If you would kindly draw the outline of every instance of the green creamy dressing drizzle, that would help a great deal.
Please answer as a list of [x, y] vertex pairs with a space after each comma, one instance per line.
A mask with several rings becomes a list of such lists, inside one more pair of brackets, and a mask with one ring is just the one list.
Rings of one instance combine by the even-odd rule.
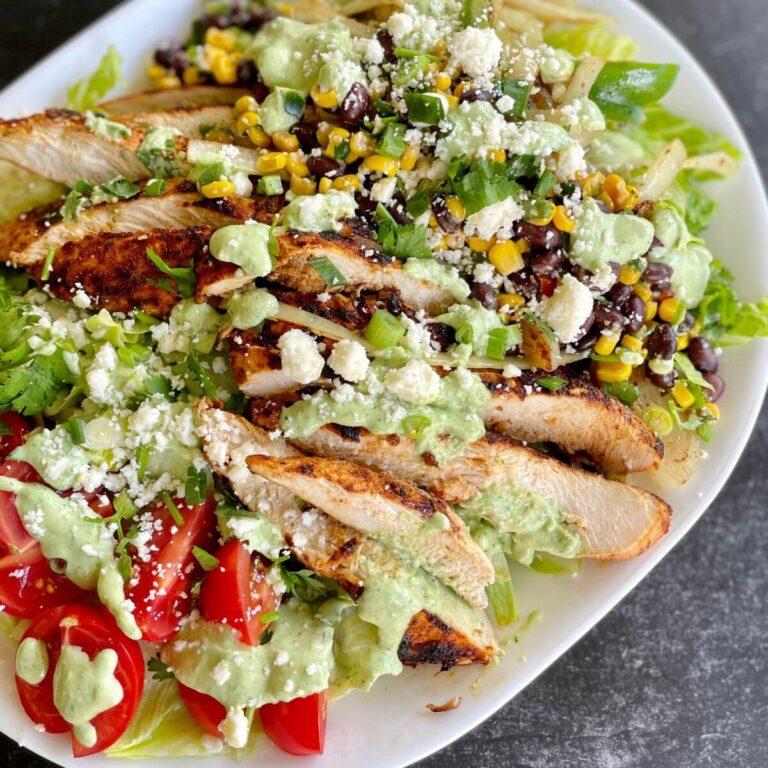
[[53, 685], [54, 704], [63, 718], [72, 725], [74, 735], [83, 746], [91, 747], [96, 743], [97, 737], [96, 730], [90, 721], [98, 715], [111, 709], [122, 701], [124, 694], [122, 687], [114, 675], [118, 661], [117, 653], [112, 649], [101, 650], [92, 661], [87, 653], [77, 646], [64, 643], [54, 672]]
[[319, 232], [338, 231], [340, 227], [339, 223], [341, 219], [354, 216], [357, 209], [357, 205], [353, 195], [347, 191], [331, 190], [324, 194], [297, 197], [284, 208], [281, 214], [281, 223], [287, 228], [300, 231]]
[[590, 164], [610, 172], [626, 168], [631, 168], [644, 163], [647, 157], [647, 153], [641, 145], [629, 137], [619, 132], [607, 130], [596, 135], [592, 141], [587, 152], [587, 158]]
[[241, 330], [257, 327], [267, 319], [276, 315], [279, 310], [279, 304], [276, 298], [265, 289], [256, 289], [245, 292], [233, 294], [224, 304], [229, 314], [231, 325], [235, 328]]
[[234, 537], [246, 545], [251, 553], [256, 552], [276, 561], [286, 547], [286, 542], [279, 528], [260, 514], [237, 509], [237, 514], [218, 514], [218, 526], [220, 534], [225, 538]]
[[37, 638], [28, 637], [23, 639], [17, 650], [15, 664], [17, 676], [32, 686], [40, 684], [46, 677], [49, 667], [49, 659], [46, 644]]
[[462, 301], [470, 296], [470, 290], [466, 281], [459, 276], [458, 270], [454, 267], [440, 263], [430, 258], [409, 258], [403, 266], [403, 273], [413, 278], [432, 282], [448, 290], [457, 301]]
[[255, 647], [243, 644], [236, 630], [225, 625], [203, 621], [191, 621], [184, 625], [174, 640], [163, 648], [162, 656], [180, 682], [196, 690], [214, 697], [226, 707], [255, 707], [306, 696], [325, 690], [328, 686], [333, 662], [333, 630], [331, 626], [313, 615], [306, 604], [294, 600], [281, 606], [271, 640], [266, 644]]
[[136, 155], [155, 178], [171, 178], [182, 175], [182, 168], [176, 147], [176, 138], [182, 136], [182, 132], [173, 127], [159, 126], [153, 126], [148, 129]]
[[663, 207], [663, 203], [655, 208], [653, 219], [656, 237], [661, 241], [662, 245], [653, 249], [649, 255], [650, 260], [668, 264], [674, 270], [671, 281], [677, 297], [684, 301], [688, 307], [696, 306], [702, 299], [709, 279], [712, 254], [701, 239], [696, 238], [691, 235], [682, 217], [675, 211], [668, 207]]
[[522, 340], [522, 332], [519, 325], [515, 324], [504, 325], [497, 312], [484, 308], [476, 299], [467, 304], [462, 304], [451, 306], [447, 312], [435, 318], [435, 322], [443, 323], [457, 330], [471, 329], [471, 346], [476, 355], [485, 355], [487, 348], [490, 332], [496, 329], [506, 328], [508, 344], [519, 344]]
[[[354, 393], [344, 399], [332, 392], [321, 391], [284, 409], [281, 415], [281, 427], [288, 437], [307, 437], [322, 426], [332, 423], [350, 427], [362, 427], [375, 434], [392, 434], [417, 438], [417, 453], [431, 453], [439, 463], [445, 461], [485, 434], [483, 410], [490, 397], [487, 389], [479, 378], [467, 370], [460, 367], [440, 379], [438, 397], [427, 405], [417, 405], [405, 402], [388, 393], [381, 382], [389, 368], [385, 361], [373, 361], [368, 378], [356, 386]], [[413, 424], [417, 424], [417, 433], [412, 432]]]
[[593, 272], [597, 272], [611, 260], [623, 265], [645, 254], [650, 247], [654, 236], [654, 226], [648, 221], [635, 215], [624, 213], [619, 214], [603, 213], [593, 198], [584, 199], [582, 213], [577, 217], [571, 239], [571, 258], [579, 265]]
[[106, 136], [113, 139], [125, 139], [131, 137], [131, 129], [123, 124], [109, 120], [103, 117], [91, 115], [86, 118], [85, 124], [87, 129], [93, 133]]
[[300, 109], [288, 111], [286, 107], [286, 97], [291, 98], [290, 94], [296, 94], [301, 103], [304, 99], [304, 95], [292, 89], [277, 87], [265, 98], [259, 108], [259, 114], [262, 128], [269, 134], [279, 131], [287, 131], [300, 120]]
[[502, 534], [511, 534], [513, 542], [512, 556], [520, 562], [530, 565], [536, 551], [546, 552], [564, 558], [574, 558], [587, 552], [587, 540], [579, 529], [569, 523], [563, 510], [549, 500], [533, 491], [514, 484], [488, 486], [468, 502], [457, 509], [464, 516], [482, 518], [490, 523]]
[[100, 522], [100, 518], [85, 503], [81, 504], [70, 498], [63, 498], [47, 487], [36, 483], [22, 483], [12, 478], [0, 477], [0, 490], [9, 491], [16, 495], [16, 508], [27, 532], [40, 543], [43, 553], [48, 560], [62, 560], [65, 564], [65, 575], [74, 583], [84, 589], [96, 589], [100, 600], [114, 617], [120, 628], [129, 638], [140, 639], [141, 635], [125, 598], [122, 578], [118, 572], [114, 556], [115, 540], [107, 527]]
[[272, 271], [272, 259], [269, 252], [269, 243], [272, 232], [270, 226], [255, 222], [246, 224], [227, 226], [216, 231], [212, 237], [209, 245], [210, 253], [218, 260], [234, 264], [241, 268], [246, 275], [253, 277], [264, 277]]

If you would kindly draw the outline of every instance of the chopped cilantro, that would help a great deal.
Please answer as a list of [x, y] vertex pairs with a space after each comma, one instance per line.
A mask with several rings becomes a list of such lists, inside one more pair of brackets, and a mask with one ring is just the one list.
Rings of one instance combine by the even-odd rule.
[[[190, 298], [195, 295], [196, 285], [196, 281], [195, 272], [193, 267], [171, 267], [151, 248], [147, 248], [146, 251], [147, 258], [157, 267], [160, 272], [172, 278], [176, 285], [176, 289], [170, 288], [171, 291], [178, 294], [183, 298]], [[160, 287], [165, 287], [169, 285], [167, 281], [162, 281], [166, 284]], [[156, 283], [160, 284], [161, 280]]]
[[377, 239], [385, 251], [395, 257], [404, 260], [410, 258], [427, 258], [431, 256], [431, 251], [426, 243], [427, 229], [423, 226], [417, 226], [413, 223], [405, 224], [398, 224], [386, 210], [383, 206], [379, 205], [376, 214], [379, 224]]

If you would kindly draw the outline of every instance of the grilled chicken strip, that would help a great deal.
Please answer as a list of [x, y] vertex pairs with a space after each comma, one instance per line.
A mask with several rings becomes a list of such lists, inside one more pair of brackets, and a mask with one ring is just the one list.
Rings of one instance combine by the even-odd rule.
[[[245, 464], [248, 455], [259, 454], [280, 457], [298, 457], [299, 452], [280, 439], [271, 440], [266, 432], [250, 424], [244, 419], [214, 406], [210, 401], [204, 400], [199, 407], [199, 419], [206, 457], [215, 472], [228, 480], [233, 490], [249, 510], [258, 512], [278, 526], [297, 559], [319, 574], [332, 579], [353, 593], [359, 593], [367, 579], [375, 575], [387, 574], [394, 578], [408, 570], [406, 564], [395, 554], [376, 541], [342, 524], [320, 511], [299, 510], [292, 492], [249, 472]], [[491, 627], [484, 613], [469, 606], [454, 593], [435, 579], [423, 573], [424, 579], [433, 587], [434, 595], [427, 593], [422, 610], [413, 617], [399, 649], [400, 660], [406, 664], [436, 663], [447, 669], [453, 666], [474, 663], [488, 663], [498, 650]]]
[[20, 119], [0, 121], [0, 158], [71, 188], [82, 178], [93, 184], [100, 184], [119, 176], [135, 181], [148, 178], [153, 175], [136, 155], [149, 128], [154, 125], [178, 128], [184, 135], [175, 139], [177, 153], [184, 153], [188, 137], [197, 137], [203, 125], [215, 125], [234, 126], [235, 109], [215, 106], [190, 109], [181, 109], [160, 113], [137, 114], [119, 119], [119, 123], [131, 131], [126, 138], [114, 137], [92, 131], [87, 127], [87, 118], [80, 113], [66, 110], [52, 110]]
[[253, 95], [258, 101], [262, 100], [264, 95], [245, 88], [201, 85], [168, 90], [142, 92], [115, 99], [101, 104], [98, 109], [111, 117], [118, 117], [140, 113], [166, 112], [177, 109], [212, 106], [231, 106], [242, 96]]
[[20, 216], [15, 222], [0, 226], [0, 259], [9, 260], [16, 266], [29, 266], [44, 261], [50, 248], [57, 249], [67, 243], [105, 232], [140, 232], [157, 228], [219, 227], [252, 219], [269, 224], [284, 202], [282, 196], [268, 196], [252, 199], [235, 197], [211, 200], [202, 198], [193, 182], [178, 179], [168, 181], [165, 193], [161, 197], [147, 196], [142, 192], [137, 197], [112, 203], [104, 203], [85, 209], [72, 221], [64, 221], [60, 215], [61, 204]]
[[516, 379], [506, 379], [498, 374], [482, 373], [481, 377], [492, 394], [485, 413], [486, 424], [505, 435], [528, 442], [550, 442], [558, 444], [571, 453], [584, 452], [604, 471], [617, 475], [639, 472], [659, 465], [663, 456], [663, 444], [640, 418], [614, 398], [606, 395], [588, 382], [581, 380], [570, 381], [562, 388], [554, 392], [535, 386], [535, 379], [526, 374]]
[[[568, 465], [492, 432], [466, 447], [464, 452], [441, 465], [416, 453], [415, 442], [406, 438], [375, 435], [365, 429], [326, 425], [307, 437], [289, 439], [290, 443], [305, 453], [344, 460], [379, 469], [424, 488], [453, 505], [469, 502], [485, 489], [497, 486], [513, 485], [540, 495], [562, 510], [566, 522], [583, 533], [587, 546], [582, 556], [599, 559], [628, 559], [638, 555], [654, 543], [668, 530], [671, 514], [669, 506], [656, 496], [627, 484], [619, 483]], [[278, 428], [281, 406], [295, 399], [298, 394], [266, 401], [254, 400], [250, 406], [254, 424], [271, 431]]]

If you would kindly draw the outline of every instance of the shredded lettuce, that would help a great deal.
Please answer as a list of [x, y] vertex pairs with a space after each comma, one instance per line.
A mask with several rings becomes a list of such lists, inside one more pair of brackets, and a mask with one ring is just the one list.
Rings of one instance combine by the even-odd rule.
[[122, 79], [121, 70], [123, 62], [122, 58], [113, 44], [107, 50], [95, 71], [88, 77], [76, 83], [67, 92], [67, 104], [69, 108], [81, 112], [94, 108]]
[[633, 59], [637, 52], [637, 46], [630, 38], [612, 31], [609, 25], [602, 23], [597, 23], [577, 26], [569, 25], [553, 25], [546, 30], [545, 37], [545, 42], [555, 48], [564, 49], [577, 58], [587, 55], [598, 56], [608, 61], [620, 61]]

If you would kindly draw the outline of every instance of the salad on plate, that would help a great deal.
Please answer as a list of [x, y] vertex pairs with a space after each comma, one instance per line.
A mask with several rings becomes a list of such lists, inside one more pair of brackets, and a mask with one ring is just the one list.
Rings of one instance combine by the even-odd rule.
[[565, 0], [312, 0], [263, 4], [206, 2], [187, 39], [162, 43], [151, 55], [146, 90], [108, 99], [121, 80], [119, 40], [55, 109], [0, 122], [0, 251], [0, 599], [3, 632], [16, 647], [15, 683], [21, 705], [39, 730], [70, 734], [73, 753], [131, 758], [258, 753], [264, 738], [293, 755], [320, 755], [333, 699], [414, 666], [492, 665], [502, 657], [506, 627], [519, 626], [514, 587], [519, 568], [573, 576], [583, 559], [623, 560], [640, 555], [666, 534], [673, 511], [661, 497], [643, 488], [685, 484], [715, 430], [725, 382], [718, 372], [721, 349], [768, 333], [768, 302], [744, 303], [702, 237], [716, 209], [703, 184], [738, 172], [741, 154], [727, 139], [666, 110], [659, 102], [675, 84], [677, 65], [637, 62], [635, 46], [605, 18]]

